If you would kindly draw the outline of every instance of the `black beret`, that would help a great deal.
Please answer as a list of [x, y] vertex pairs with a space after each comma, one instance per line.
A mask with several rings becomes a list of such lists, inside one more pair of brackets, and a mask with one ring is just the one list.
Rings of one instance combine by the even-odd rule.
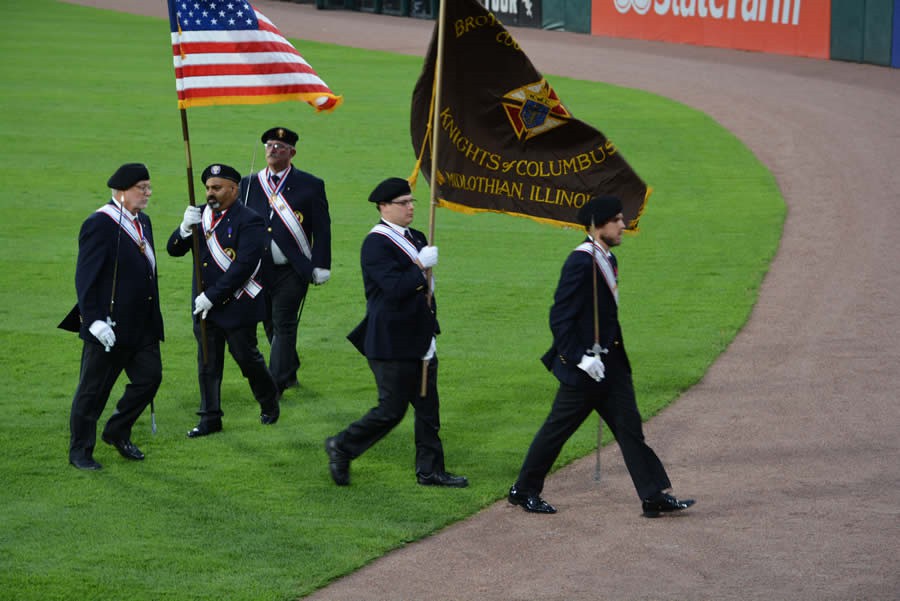
[[201, 176], [201, 180], [205, 184], [210, 177], [215, 177], [230, 180], [236, 183], [240, 183], [241, 177], [238, 171], [229, 166], [221, 164], [212, 164], [204, 169]]
[[592, 223], [596, 226], [601, 226], [610, 220], [618, 214], [622, 212], [622, 204], [620, 198], [613, 196], [598, 196], [591, 199], [580, 208], [577, 215], [578, 222], [586, 227], [590, 227]]
[[281, 127], [276, 127], [268, 130], [261, 135], [261, 140], [264, 144], [270, 140], [280, 141], [294, 147], [299, 138], [299, 135], [293, 131], [289, 129]]
[[391, 177], [379, 183], [371, 193], [368, 200], [374, 203], [383, 203], [390, 202], [398, 197], [411, 194], [411, 189], [408, 180], [395, 177]]
[[126, 190], [130, 188], [140, 181], [146, 180], [150, 179], [149, 172], [146, 166], [141, 163], [127, 163], [119, 167], [114, 174], [110, 176], [107, 182], [107, 186], [112, 189], [119, 190]]

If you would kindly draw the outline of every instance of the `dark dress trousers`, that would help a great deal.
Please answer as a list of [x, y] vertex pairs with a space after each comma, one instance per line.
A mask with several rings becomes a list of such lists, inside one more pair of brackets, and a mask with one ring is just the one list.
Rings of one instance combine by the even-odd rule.
[[[324, 182], [311, 174], [292, 167], [280, 192], [299, 220], [311, 247], [311, 258], [306, 257], [281, 219], [273, 213], [267, 194], [255, 173], [242, 179], [239, 199], [264, 218], [267, 236], [261, 274], [267, 309], [264, 328], [271, 347], [269, 368], [280, 389], [296, 381], [300, 362], [296, 347], [297, 333], [301, 309], [311, 281], [314, 268], [331, 269], [331, 236], [329, 211]], [[285, 264], [275, 264], [269, 248], [273, 239], [288, 260]]]
[[[402, 420], [409, 405], [413, 406], [415, 414], [414, 431], [416, 451], [415, 466], [418, 475], [445, 471], [443, 447], [438, 434], [440, 426], [437, 378], [438, 360], [436, 354], [429, 363], [426, 396], [420, 396], [422, 358], [428, 350], [432, 337], [439, 333], [434, 297], [430, 306], [426, 297], [428, 290], [423, 272], [401, 249], [383, 235], [371, 233], [364, 239], [361, 251], [361, 261], [367, 308], [365, 319], [347, 337], [367, 359], [378, 389], [378, 404], [336, 436], [337, 446], [352, 458], [356, 458], [382, 438]], [[414, 244], [418, 250], [427, 244], [425, 236], [421, 231], [410, 229]]]
[[[671, 486], [665, 469], [655, 453], [645, 442], [633, 387], [631, 367], [624, 346], [618, 316], [618, 307], [613, 294], [589, 252], [573, 251], [564, 264], [550, 313], [550, 326], [553, 336], [553, 344], [541, 360], [559, 381], [560, 385], [549, 414], [530, 445], [515, 486], [524, 494], [541, 494], [545, 478], [566, 442], [592, 411], [597, 411], [615, 437], [639, 497], [645, 499]], [[600, 345], [610, 351], [601, 356], [605, 367], [605, 378], [597, 383], [577, 366], [582, 357], [594, 344], [593, 270], [597, 272]]]
[[[125, 371], [129, 381], [104, 429], [104, 436], [113, 440], [129, 439], [133, 425], [155, 395], [161, 383], [162, 373], [159, 343], [164, 337], [156, 271], [139, 245], [120, 228], [119, 222], [106, 214], [95, 212], [85, 220], [80, 230], [75, 282], [81, 319], [79, 334], [83, 341], [79, 383], [73, 401], [70, 419], [70, 458], [91, 457], [96, 441], [96, 424], [104, 409], [111, 391], [121, 372]], [[105, 321], [108, 316], [114, 321], [115, 343], [109, 353], [88, 329], [95, 320]], [[145, 243], [155, 251], [151, 221], [147, 214], [139, 213], [138, 218]], [[133, 218], [126, 210], [121, 216], [125, 220]], [[119, 206], [110, 201], [117, 213]]]
[[[226, 342], [229, 351], [241, 370], [264, 414], [272, 412], [277, 404], [277, 392], [274, 381], [258, 348], [256, 329], [266, 312], [262, 292], [253, 297], [245, 291], [235, 297], [256, 269], [262, 255], [266, 237], [262, 217], [236, 201], [224, 214], [212, 234], [224, 249], [233, 251], [233, 261], [224, 272], [214, 261], [205, 239], [200, 238], [200, 269], [204, 293], [213, 305], [206, 318], [207, 348], [207, 361], [204, 365], [198, 314], [193, 320], [195, 336], [198, 342], [198, 373], [201, 398], [199, 414], [202, 421], [219, 421], [222, 415], [220, 394]], [[192, 249], [192, 237], [183, 238], [177, 227], [168, 241], [167, 250], [171, 256], [183, 256]], [[192, 299], [201, 293], [195, 276], [192, 283]]]

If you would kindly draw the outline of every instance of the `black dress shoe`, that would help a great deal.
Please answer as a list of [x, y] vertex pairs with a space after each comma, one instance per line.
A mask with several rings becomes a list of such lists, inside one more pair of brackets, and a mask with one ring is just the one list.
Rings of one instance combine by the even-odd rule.
[[654, 518], [659, 517], [661, 513], [667, 513], [679, 511], [687, 509], [695, 503], [695, 499], [684, 499], [680, 500], [673, 496], [665, 493], [660, 492], [652, 497], [646, 499], [642, 502], [643, 516], [650, 518]]
[[557, 512], [556, 508], [545, 501], [537, 494], [526, 494], [518, 490], [516, 486], [512, 486], [507, 497], [510, 504], [522, 506], [526, 512], [552, 514]]
[[108, 437], [104, 434], [101, 439], [106, 443], [115, 447], [121, 456], [127, 459], [140, 461], [144, 459], [144, 454], [128, 439], [113, 439]]
[[188, 438], [194, 438], [201, 437], [222, 431], [222, 425], [221, 421], [210, 421], [204, 422], [202, 421], [187, 433]]
[[427, 474], [417, 473], [417, 480], [418, 484], [428, 486], [443, 486], [448, 487], [463, 488], [468, 486], [468, 481], [466, 477], [454, 475], [444, 471]]
[[347, 486], [350, 482], [349, 468], [350, 464], [350, 457], [337, 447], [336, 437], [330, 437], [325, 440], [325, 450], [329, 458], [329, 468], [333, 481], [339, 486]]
[[82, 456], [80, 457], [70, 457], [69, 462], [75, 467], [82, 470], [98, 470], [102, 469], [102, 465], [96, 461], [91, 457], [86, 457]]
[[260, 413], [260, 423], [264, 425], [271, 425], [275, 424], [278, 420], [280, 416], [280, 410], [276, 405], [274, 411], [270, 411], [265, 413]]

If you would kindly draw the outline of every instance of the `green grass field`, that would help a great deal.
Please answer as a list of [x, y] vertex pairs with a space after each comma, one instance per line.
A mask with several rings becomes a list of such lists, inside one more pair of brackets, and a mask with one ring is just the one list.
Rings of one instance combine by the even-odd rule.
[[[262, 428], [249, 388], [229, 359], [223, 385], [225, 433], [200, 440], [186, 439], [198, 402], [194, 342], [190, 328], [190, 260], [165, 256], [164, 241], [180, 221], [187, 198], [184, 152], [176, 100], [167, 22], [40, 0], [10, 3], [3, 26], [0, 131], [1, 348], [0, 433], [0, 598], [23, 600], [279, 600], [300, 597], [396, 548], [465, 518], [504, 495], [555, 392], [555, 381], [537, 360], [550, 342], [546, 316], [561, 265], [582, 234], [501, 215], [466, 216], [444, 210], [437, 211], [438, 278], [443, 436], [449, 469], [471, 478], [468, 490], [434, 490], [414, 484], [411, 418], [353, 465], [353, 486], [338, 489], [331, 483], [321, 442], [376, 403], [373, 379], [364, 360], [343, 337], [365, 313], [357, 251], [376, 214], [365, 198], [383, 176], [408, 176], [415, 162], [408, 131], [409, 99], [422, 59], [297, 41], [297, 47], [346, 103], [331, 115], [317, 115], [304, 103], [190, 109], [189, 114], [195, 173], [211, 162], [226, 162], [245, 172], [261, 166], [259, 133], [279, 123], [300, 131], [297, 164], [327, 180], [333, 222], [332, 282], [310, 291], [300, 329], [301, 387], [285, 395], [279, 424]], [[637, 236], [628, 237], [618, 253], [624, 329], [642, 411], [649, 418], [697, 381], [745, 322], [779, 240], [785, 209], [773, 177], [740, 142], [702, 113], [648, 93], [546, 75], [574, 115], [605, 131], [654, 190]], [[94, 456], [105, 466], [100, 473], [81, 473], [67, 465], [68, 413], [77, 380], [81, 343], [55, 326], [73, 304], [77, 233], [84, 218], [107, 200], [106, 179], [121, 162], [147, 162], [155, 189], [148, 212], [154, 222], [167, 339], [163, 346], [164, 380], [156, 400], [159, 434], [151, 435], [148, 414], [140, 419], [132, 437], [148, 456], [142, 464], [129, 463], [101, 442]], [[591, 420], [569, 441], [558, 466], [590, 453], [596, 442], [596, 420]], [[422, 206], [415, 225], [427, 228], [427, 206]], [[424, 181], [416, 194], [427, 199]]]

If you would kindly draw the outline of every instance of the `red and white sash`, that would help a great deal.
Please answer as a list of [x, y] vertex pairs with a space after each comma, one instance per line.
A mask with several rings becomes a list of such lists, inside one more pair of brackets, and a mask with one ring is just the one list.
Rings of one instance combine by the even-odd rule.
[[588, 242], [586, 241], [574, 249], [592, 255], [593, 259], [603, 276], [617, 304], [619, 299], [618, 294], [616, 275], [609, 257], [608, 251], [594, 241]]
[[[419, 253], [414, 244], [408, 240], [405, 236], [399, 233], [394, 229], [382, 223], [378, 223], [369, 232], [378, 234], [386, 237], [408, 256], [413, 264], [417, 264]], [[435, 279], [433, 274], [428, 288], [432, 291], [435, 289]]]
[[290, 166], [287, 171], [281, 178], [277, 186], [272, 186], [271, 182], [267, 176], [267, 168], [258, 172], [257, 178], [263, 190], [266, 194], [271, 208], [289, 232], [303, 255], [308, 259], [312, 258], [311, 246], [299, 219], [281, 193], [291, 168]]
[[[207, 246], [214, 261], [221, 271], [225, 272], [231, 266], [233, 259], [220, 244], [216, 235], [214, 235], [215, 230], [222, 221], [224, 217], [224, 212], [214, 225], [212, 222], [212, 215], [213, 211], [208, 205], [203, 209], [202, 220], [202, 226]], [[239, 298], [246, 292], [251, 298], [255, 298], [262, 290], [262, 286], [254, 279], [260, 268], [261, 261], [258, 261], [256, 267], [251, 275], [241, 288], [235, 291], [233, 295], [235, 298]], [[234, 253], [233, 249], [227, 249], [232, 251]]]
[[389, 226], [379, 222], [371, 229], [370, 233], [375, 233], [386, 237], [403, 251], [410, 258], [411, 262], [416, 263], [418, 259], [418, 251], [414, 245], [401, 234]]
[[121, 206], [116, 201], [116, 205], [106, 204], [96, 211], [106, 215], [119, 224], [120, 228], [127, 234], [138, 247], [147, 260], [150, 265], [152, 273], [156, 274], [156, 261], [154, 251], [148, 240], [143, 237], [143, 232], [138, 230], [133, 221], [134, 218], [130, 212], [125, 212]]

